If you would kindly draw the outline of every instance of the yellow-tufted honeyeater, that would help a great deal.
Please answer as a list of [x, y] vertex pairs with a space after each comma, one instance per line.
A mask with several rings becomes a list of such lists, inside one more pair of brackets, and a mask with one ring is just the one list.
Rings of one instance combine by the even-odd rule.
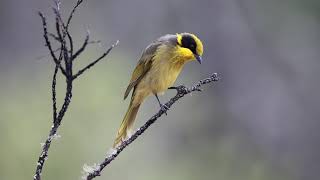
[[130, 135], [139, 107], [146, 97], [154, 94], [159, 103], [161, 108], [166, 108], [165, 105], [161, 104], [158, 95], [162, 93], [172, 86], [183, 67], [188, 61], [196, 60], [201, 64], [202, 61], [201, 56], [203, 53], [203, 46], [201, 40], [193, 34], [189, 33], [181, 33], [174, 35], [170, 34], [162, 36], [152, 43], [144, 50], [138, 63], [132, 74], [130, 82], [124, 94], [124, 98], [125, 100], [133, 88], [133, 91], [130, 103], [126, 114], [122, 122], [113, 146], [116, 146]]

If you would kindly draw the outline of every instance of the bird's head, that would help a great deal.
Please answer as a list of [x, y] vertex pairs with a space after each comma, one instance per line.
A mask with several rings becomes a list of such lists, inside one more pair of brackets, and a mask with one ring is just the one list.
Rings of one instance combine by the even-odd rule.
[[193, 34], [189, 33], [178, 33], [180, 34], [176, 34], [177, 38], [177, 43], [179, 47], [180, 54], [187, 60], [197, 60], [201, 65], [202, 61], [202, 57], [201, 57], [203, 53], [203, 45], [201, 41], [198, 37]]

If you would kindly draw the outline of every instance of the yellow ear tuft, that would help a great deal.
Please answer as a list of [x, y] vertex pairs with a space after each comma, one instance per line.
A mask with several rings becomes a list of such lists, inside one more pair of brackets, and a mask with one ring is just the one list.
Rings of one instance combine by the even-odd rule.
[[194, 39], [197, 45], [196, 52], [197, 50], [198, 55], [200, 55], [200, 57], [203, 53], [203, 45], [201, 40], [195, 35], [191, 33], [190, 32], [191, 35]]

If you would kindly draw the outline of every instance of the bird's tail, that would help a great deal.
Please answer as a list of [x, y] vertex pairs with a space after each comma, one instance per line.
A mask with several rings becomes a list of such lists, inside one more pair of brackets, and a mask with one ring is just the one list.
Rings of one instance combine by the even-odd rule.
[[113, 145], [113, 147], [115, 147], [120, 143], [128, 136], [131, 130], [133, 125], [138, 111], [140, 106], [140, 104], [134, 106], [130, 103], [129, 107], [125, 116], [122, 122], [118, 131], [118, 133]]

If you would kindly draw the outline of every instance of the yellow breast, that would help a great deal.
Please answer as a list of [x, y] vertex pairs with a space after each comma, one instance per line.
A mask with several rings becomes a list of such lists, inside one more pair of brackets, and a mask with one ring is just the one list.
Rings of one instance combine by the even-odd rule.
[[170, 87], [173, 86], [173, 85], [181, 71], [186, 61], [186, 57], [181, 55], [182, 54], [177, 52], [182, 50], [175, 47], [171, 47], [163, 46], [158, 49], [150, 70], [146, 76], [146, 80], [151, 88], [153, 93], [161, 93], [165, 91]]
[[135, 100], [140, 102], [142, 100], [147, 96], [151, 94], [160, 94], [167, 90], [169, 87], [173, 86], [185, 63], [189, 61], [194, 58], [192, 52], [178, 46], [173, 47], [173, 46], [162, 45], [158, 49], [155, 55], [150, 69], [142, 80], [141, 80], [136, 89], [136, 95]]

